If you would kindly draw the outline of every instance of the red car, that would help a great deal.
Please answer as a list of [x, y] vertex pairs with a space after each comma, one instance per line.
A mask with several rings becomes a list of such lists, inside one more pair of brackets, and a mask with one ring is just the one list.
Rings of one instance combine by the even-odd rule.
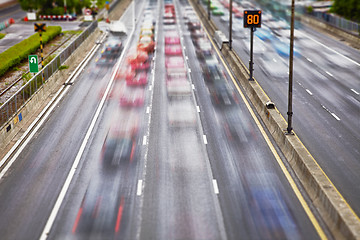
[[143, 106], [144, 102], [144, 89], [142, 88], [136, 88], [132, 89], [126, 88], [125, 91], [122, 92], [119, 103], [121, 105], [119, 106], [130, 107], [138, 107]]
[[169, 46], [165, 46], [165, 55], [182, 55], [182, 50], [181, 45], [167, 45]]
[[135, 71], [148, 70], [150, 66], [149, 62], [145, 61], [147, 62], [139, 63], [132, 63], [131, 66], [131, 70]]
[[126, 79], [126, 81], [127, 85], [132, 86], [142, 86], [147, 84], [147, 72], [145, 71], [141, 71], [136, 74], [135, 77]]
[[165, 64], [166, 68], [184, 68], [184, 58], [181, 56], [170, 56], [172, 57], [167, 57], [165, 60]]

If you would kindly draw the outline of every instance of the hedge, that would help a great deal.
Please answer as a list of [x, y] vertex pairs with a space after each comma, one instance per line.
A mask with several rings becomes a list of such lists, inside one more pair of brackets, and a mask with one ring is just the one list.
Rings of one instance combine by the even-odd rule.
[[[0, 53], [0, 77], [4, 75], [8, 69], [19, 64], [23, 60], [27, 58], [31, 54], [35, 52], [40, 46], [40, 38], [38, 33], [35, 34], [15, 45], [8, 49], [2, 53]], [[61, 33], [61, 26], [48, 26], [45, 32], [42, 33], [42, 38], [43, 44], [45, 44]]]

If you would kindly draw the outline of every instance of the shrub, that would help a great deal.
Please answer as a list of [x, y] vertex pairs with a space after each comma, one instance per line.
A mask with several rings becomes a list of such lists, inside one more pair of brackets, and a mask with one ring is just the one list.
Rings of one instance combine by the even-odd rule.
[[57, 69], [60, 70], [67, 69], [70, 67], [67, 65], [62, 65]]
[[[40, 38], [38, 33], [35, 34], [15, 45], [8, 49], [2, 53], [0, 53], [0, 76], [4, 75], [8, 69], [19, 64], [22, 60], [27, 58], [30, 54], [35, 52], [40, 46]], [[45, 44], [55, 37], [61, 33], [61, 26], [49, 26], [43, 34], [42, 33], [43, 44]]]

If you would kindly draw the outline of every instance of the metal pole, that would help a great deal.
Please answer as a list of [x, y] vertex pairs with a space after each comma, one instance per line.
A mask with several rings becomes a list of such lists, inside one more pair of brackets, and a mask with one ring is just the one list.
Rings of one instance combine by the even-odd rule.
[[230, 17], [229, 22], [229, 48], [231, 51], [232, 47], [232, 0], [230, 0], [229, 13], [230, 14], [229, 19]]
[[211, 5], [210, 7], [211, 3], [211, 0], [208, 0], [208, 18], [209, 22], [211, 17], [210, 16], [210, 11]]
[[252, 27], [250, 29], [251, 33], [250, 44], [250, 59], [249, 64], [250, 76], [249, 81], [252, 81], [253, 79], [253, 36], [255, 29], [256, 28]]
[[290, 39], [290, 47], [289, 66], [289, 83], [288, 102], [288, 111], [287, 113], [288, 117], [288, 121], [287, 134], [292, 134], [292, 117], [293, 113], [292, 108], [292, 103], [293, 83], [293, 57], [294, 37], [294, 5], [295, 0], [292, 0], [291, 11], [291, 20]]
[[40, 41], [41, 57], [41, 61], [42, 71], [41, 69], [42, 73], [42, 83], [46, 82], [45, 81], [43, 68], [44, 68], [43, 53], [43, 49], [42, 36], [42, 32], [40, 31], [39, 33], [40, 37]]

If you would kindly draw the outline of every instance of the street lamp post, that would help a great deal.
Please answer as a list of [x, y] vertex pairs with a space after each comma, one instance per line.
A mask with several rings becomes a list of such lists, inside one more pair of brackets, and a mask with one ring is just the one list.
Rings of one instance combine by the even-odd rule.
[[291, 11], [291, 20], [290, 39], [290, 47], [289, 66], [289, 81], [288, 100], [288, 113], [287, 111], [288, 119], [287, 134], [292, 134], [292, 117], [293, 113], [292, 106], [293, 83], [293, 58], [294, 38], [294, 10], [295, 0], [292, 0]]
[[231, 51], [232, 47], [232, 0], [230, 0], [229, 13], [230, 14], [229, 19], [230, 17], [229, 22], [229, 48]]
[[210, 22], [210, 17], [211, 19], [210, 14], [211, 4], [211, 0], [208, 0], [208, 7], [207, 5], [208, 11], [208, 19]]

